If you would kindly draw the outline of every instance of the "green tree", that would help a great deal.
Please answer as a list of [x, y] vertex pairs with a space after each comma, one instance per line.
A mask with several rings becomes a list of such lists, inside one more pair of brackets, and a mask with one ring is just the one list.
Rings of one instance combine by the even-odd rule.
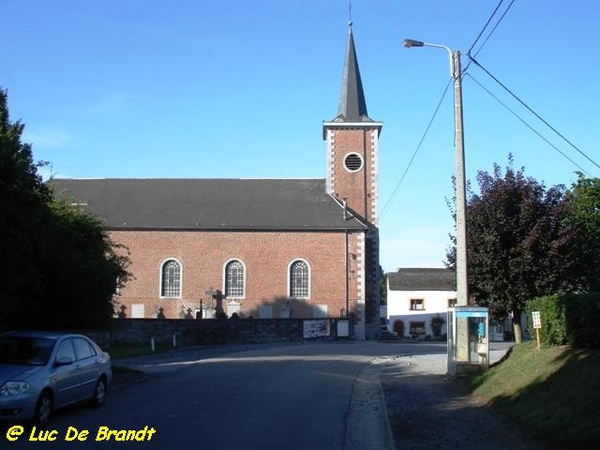
[[118, 284], [127, 281], [127, 258], [119, 255], [118, 250], [108, 237], [99, 221], [85, 212], [64, 203], [55, 202], [51, 191], [38, 174], [38, 165], [34, 164], [31, 145], [20, 142], [24, 126], [21, 122], [10, 123], [6, 90], [0, 89], [0, 255], [0, 330], [26, 328], [64, 329], [105, 325], [112, 316], [112, 297]]
[[[478, 304], [489, 307], [491, 316], [500, 320], [512, 314], [514, 318], [515, 338], [521, 341], [520, 317], [527, 301], [538, 296], [573, 290], [576, 285], [573, 275], [576, 263], [573, 250], [573, 243], [577, 235], [573, 227], [564, 227], [564, 219], [568, 210], [565, 205], [564, 187], [556, 186], [549, 189], [532, 178], [526, 177], [522, 169], [514, 171], [512, 155], [509, 155], [509, 163], [504, 174], [499, 166], [495, 164], [493, 175], [481, 170], [477, 176], [479, 194], [469, 192], [467, 204], [467, 246], [469, 291]], [[447, 253], [447, 265], [455, 268], [455, 246]]]
[[91, 215], [81, 208], [66, 202], [55, 201], [50, 205], [53, 216], [52, 226], [46, 230], [42, 245], [43, 250], [42, 269], [45, 278], [46, 302], [48, 306], [43, 321], [50, 321], [57, 328], [100, 327], [108, 325], [113, 313], [113, 298], [116, 287], [126, 281], [128, 275], [125, 269], [129, 260], [116, 252], [117, 246], [111, 242], [100, 220]]
[[566, 193], [568, 205], [568, 215], [565, 221], [565, 225], [571, 227], [574, 233], [577, 233], [577, 238], [574, 243], [577, 255], [577, 278], [579, 282], [578, 291], [600, 291], [600, 178], [586, 178], [582, 173], [578, 173], [578, 179]]
[[0, 88], [0, 253], [0, 286], [0, 329], [13, 324], [10, 319], [20, 315], [28, 317], [39, 312], [44, 294], [43, 276], [39, 269], [39, 230], [45, 228], [49, 222], [50, 216], [47, 205], [51, 197], [50, 192], [39, 176], [32, 158], [32, 150], [30, 145], [21, 143], [20, 137], [25, 126], [19, 121], [10, 123], [6, 91]]

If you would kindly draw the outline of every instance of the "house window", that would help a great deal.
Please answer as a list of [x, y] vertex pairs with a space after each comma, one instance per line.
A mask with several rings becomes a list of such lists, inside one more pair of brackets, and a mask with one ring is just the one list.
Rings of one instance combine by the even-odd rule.
[[236, 259], [227, 263], [225, 270], [225, 297], [244, 297], [245, 280], [244, 267], [242, 263]]
[[425, 310], [424, 304], [424, 300], [422, 299], [411, 299], [410, 302], [410, 310]]
[[409, 327], [409, 333], [411, 337], [418, 337], [426, 335], [425, 322], [410, 322]]
[[309, 279], [310, 277], [308, 264], [305, 261], [299, 260], [293, 262], [290, 267], [290, 297], [299, 298], [309, 298]]
[[172, 259], [167, 261], [162, 265], [161, 276], [161, 297], [181, 297], [181, 267], [180, 263]]
[[448, 302], [448, 308], [452, 308], [456, 306], [457, 304], [457, 299], [455, 298], [453, 299], [449, 299]]

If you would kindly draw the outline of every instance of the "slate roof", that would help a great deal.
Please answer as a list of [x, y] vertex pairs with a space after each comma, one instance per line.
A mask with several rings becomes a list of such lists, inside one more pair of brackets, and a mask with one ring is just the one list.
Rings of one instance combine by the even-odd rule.
[[324, 179], [53, 179], [49, 183], [58, 197], [71, 202], [80, 204], [102, 220], [109, 229], [200, 230], [320, 230], [367, 229], [366, 225], [357, 219], [350, 216], [345, 221], [343, 207], [327, 193]]
[[366, 102], [361, 78], [356, 54], [352, 29], [350, 23], [345, 63], [343, 73], [342, 86], [338, 108], [338, 115], [334, 121], [341, 122], [373, 122], [368, 116]]
[[388, 279], [389, 289], [395, 291], [456, 291], [456, 274], [453, 270], [442, 268], [400, 268], [397, 272], [388, 274]]

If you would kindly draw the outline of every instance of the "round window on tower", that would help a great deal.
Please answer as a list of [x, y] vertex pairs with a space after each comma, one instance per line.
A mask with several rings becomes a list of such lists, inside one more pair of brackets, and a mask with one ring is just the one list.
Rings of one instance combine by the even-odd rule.
[[350, 153], [345, 157], [344, 162], [345, 168], [350, 172], [355, 172], [360, 171], [363, 167], [364, 162], [362, 156], [357, 153]]

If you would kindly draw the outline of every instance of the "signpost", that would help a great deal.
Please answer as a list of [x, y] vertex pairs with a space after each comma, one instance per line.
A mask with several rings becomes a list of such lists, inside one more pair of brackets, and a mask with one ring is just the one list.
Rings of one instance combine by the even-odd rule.
[[532, 311], [533, 326], [536, 332], [537, 347], [538, 351], [540, 348], [540, 338], [539, 331], [542, 327], [541, 325], [541, 321], [540, 312], [538, 311]]

